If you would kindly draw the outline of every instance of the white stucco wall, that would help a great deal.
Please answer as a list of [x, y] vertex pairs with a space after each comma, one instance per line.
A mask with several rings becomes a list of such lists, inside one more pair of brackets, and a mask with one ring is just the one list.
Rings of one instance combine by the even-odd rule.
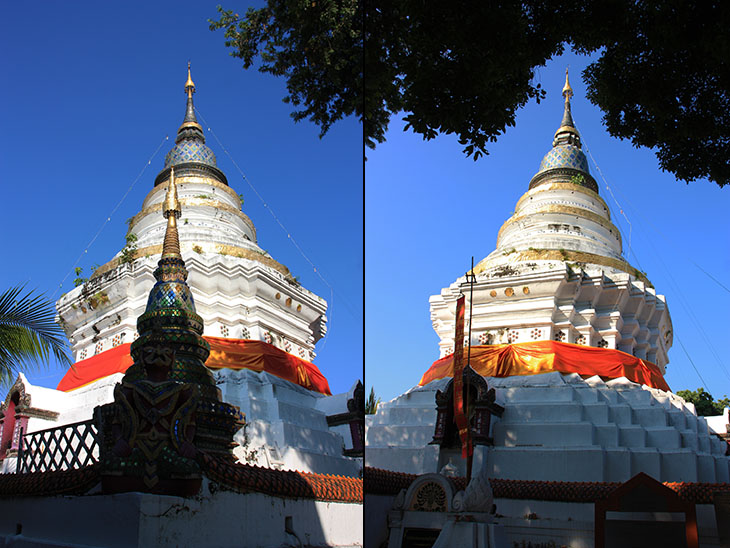
[[[65, 497], [0, 499], [0, 546], [20, 548], [61, 546], [72, 547], [200, 547], [204, 546], [262, 548], [305, 545], [350, 548], [362, 546], [363, 516], [361, 504], [325, 502], [302, 499], [283, 499], [257, 493], [245, 494], [216, 490], [217, 485], [205, 481], [200, 497], [187, 498], [135, 493]], [[285, 519], [291, 517], [291, 527], [296, 537], [285, 531]], [[16, 534], [19, 525], [22, 533]]]

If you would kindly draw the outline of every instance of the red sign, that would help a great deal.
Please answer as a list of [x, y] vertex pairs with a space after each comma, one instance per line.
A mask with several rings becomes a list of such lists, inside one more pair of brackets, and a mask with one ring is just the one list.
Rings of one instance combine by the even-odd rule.
[[462, 445], [462, 458], [466, 458], [472, 454], [472, 448], [467, 416], [463, 396], [464, 347], [465, 301], [465, 296], [461, 295], [457, 300], [456, 305], [456, 325], [454, 343], [454, 365], [453, 388], [454, 414], [454, 420], [459, 432]]

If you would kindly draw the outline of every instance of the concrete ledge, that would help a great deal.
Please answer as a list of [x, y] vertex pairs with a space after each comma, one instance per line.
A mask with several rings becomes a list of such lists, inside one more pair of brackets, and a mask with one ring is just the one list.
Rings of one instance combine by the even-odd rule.
[[726, 483], [730, 482], [730, 462], [727, 457], [723, 456], [714, 456], [715, 463], [715, 467], [716, 481], [720, 483]]
[[595, 439], [597, 444], [604, 448], [614, 448], [619, 446], [619, 430], [617, 426], [613, 424], [605, 424], [601, 425], [595, 425]]
[[367, 434], [367, 439], [368, 449], [392, 445], [396, 445], [400, 447], [411, 447], [416, 448], [425, 446], [432, 441], [434, 433], [434, 427], [431, 425], [420, 426], [396, 425], [374, 425], [369, 428]]
[[383, 447], [368, 447], [365, 452], [365, 460], [366, 466], [391, 470], [397, 472], [422, 474], [438, 472], [437, 468], [439, 455], [437, 446], [428, 446], [417, 448]]
[[697, 456], [688, 449], [669, 450], [662, 450], [661, 455], [661, 472], [660, 481], [681, 482], [698, 482], [698, 467]]
[[641, 448], [646, 447], [646, 430], [640, 426], [634, 425], [621, 425], [619, 428], [619, 445], [623, 447], [634, 448]]
[[660, 455], [656, 448], [631, 448], [631, 469], [630, 478], [640, 472], [644, 472], [654, 478], [661, 478], [661, 460]]
[[499, 447], [503, 446], [508, 447], [527, 445], [527, 446], [538, 445], [548, 447], [590, 446], [594, 444], [594, 428], [591, 423], [583, 422], [572, 422], [570, 423], [534, 423], [510, 424], [498, 423], [494, 425], [493, 434], [495, 446]]
[[[217, 485], [206, 481], [200, 496], [189, 498], [133, 493], [71, 497], [51, 497], [0, 499], [0, 546], [28, 547], [104, 547], [111, 548], [134, 547], [188, 547], [201, 546], [236, 547], [242, 546], [273, 547], [297, 544], [297, 538], [285, 532], [285, 517], [290, 516], [292, 528], [302, 544], [347, 547], [362, 546], [363, 508], [361, 504], [331, 503], [299, 499], [283, 499], [257, 493], [241, 494], [217, 490]], [[16, 534], [19, 526], [22, 534]]]
[[597, 471], [602, 471], [604, 467], [604, 452], [601, 448], [591, 447], [501, 447], [490, 449], [487, 456], [488, 476], [509, 479], [563, 481], [596, 481]]
[[437, 414], [434, 400], [432, 409], [421, 407], [415, 407], [395, 406], [388, 409], [382, 420], [377, 420], [374, 424], [384, 424], [387, 416], [387, 423], [391, 424], [394, 423], [401, 425], [430, 425], [432, 428], [435, 423]]
[[647, 446], [657, 447], [661, 450], [670, 449], [677, 449], [681, 448], [681, 437], [679, 431], [673, 428], [664, 426], [665, 427], [646, 427], [646, 438]]
[[600, 402], [596, 403], [583, 403], [583, 420], [590, 422], [596, 425], [606, 425], [609, 421], [609, 406], [604, 402]]
[[635, 423], [647, 427], [666, 427], [668, 423], [667, 418], [667, 412], [662, 406], [634, 406], [632, 410], [632, 418]]
[[581, 405], [577, 402], [543, 403], [545, 402], [520, 402], [514, 403], [510, 402], [506, 407], [501, 420], [502, 424], [521, 423], [528, 421], [535, 423], [551, 423], [558, 422], [562, 423], [579, 422], [583, 420], [583, 413]]
[[551, 402], [571, 402], [575, 401], [574, 389], [570, 386], [552, 386], [548, 387], [512, 387], [497, 389], [498, 393], [505, 401], [510, 403], [529, 402], [536, 402], [540, 403]]
[[632, 420], [631, 407], [627, 404], [622, 403], [618, 404], [609, 404], [609, 421], [619, 425], [630, 425]]

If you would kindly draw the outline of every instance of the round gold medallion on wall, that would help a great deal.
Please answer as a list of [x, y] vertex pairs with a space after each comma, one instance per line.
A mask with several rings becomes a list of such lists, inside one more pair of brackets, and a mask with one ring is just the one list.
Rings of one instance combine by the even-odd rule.
[[528, 286], [524, 286], [522, 290], [525, 295], [529, 294], [530, 292], [530, 290]]
[[507, 297], [510, 297], [514, 295], [514, 289], [510, 287], [509, 287], [505, 289], [505, 292], [504, 292]]
[[493, 298], [497, 296], [497, 292], [495, 290], [491, 290], [490, 292], [490, 296]]

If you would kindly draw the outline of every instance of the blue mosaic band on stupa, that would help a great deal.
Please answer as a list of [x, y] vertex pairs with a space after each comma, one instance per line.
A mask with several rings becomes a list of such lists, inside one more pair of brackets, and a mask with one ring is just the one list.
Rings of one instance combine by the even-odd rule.
[[165, 157], [165, 168], [189, 162], [195, 162], [205, 164], [213, 167], [217, 167], [216, 158], [212, 150], [200, 141], [194, 140], [185, 140], [176, 145]]
[[590, 172], [587, 157], [583, 151], [580, 135], [574, 123], [571, 110], [570, 98], [574, 95], [566, 74], [566, 83], [562, 93], [565, 100], [563, 116], [559, 127], [555, 134], [551, 149], [542, 159], [538, 171], [532, 179], [529, 186], [530, 189], [544, 183], [557, 182], [566, 182], [589, 188], [598, 194], [598, 187]]
[[575, 169], [589, 174], [589, 168], [587, 159], [582, 150], [572, 145], [558, 145], [552, 149], [546, 154], [541, 162], [539, 169], [540, 172], [550, 169], [561, 167]]

